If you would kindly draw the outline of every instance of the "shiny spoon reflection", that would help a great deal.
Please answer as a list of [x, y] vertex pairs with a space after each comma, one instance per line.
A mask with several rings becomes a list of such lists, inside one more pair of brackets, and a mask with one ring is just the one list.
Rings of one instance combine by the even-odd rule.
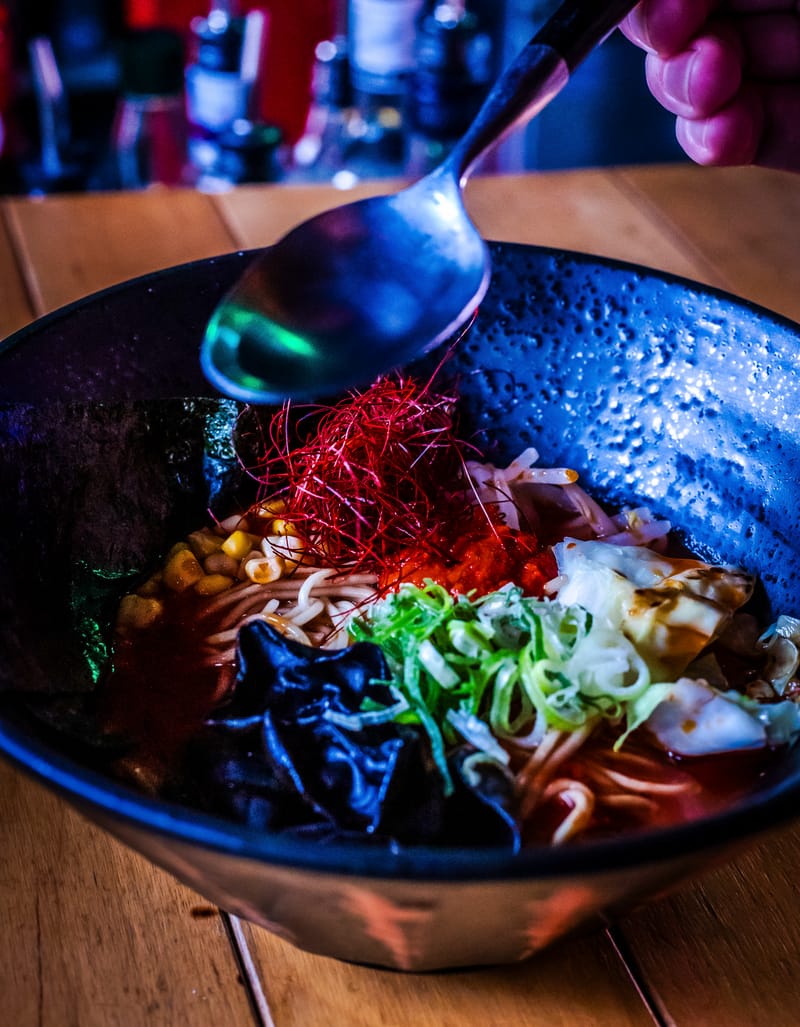
[[208, 380], [224, 394], [252, 403], [317, 398], [367, 383], [378, 375], [414, 359], [450, 338], [469, 319], [485, 293], [491, 276], [488, 249], [464, 207], [461, 190], [478, 159], [512, 130], [538, 113], [566, 84], [572, 71], [633, 7], [635, 0], [566, 0], [500, 76], [469, 129], [440, 166], [413, 185], [392, 196], [375, 197], [340, 206], [304, 222], [259, 255], [217, 307], [207, 327], [200, 360]]

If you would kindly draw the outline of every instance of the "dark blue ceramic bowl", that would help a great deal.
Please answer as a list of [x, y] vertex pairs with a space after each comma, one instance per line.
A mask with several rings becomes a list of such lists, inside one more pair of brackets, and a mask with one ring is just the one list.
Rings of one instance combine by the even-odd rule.
[[[0, 523], [0, 690], [0, 750], [108, 830], [231, 912], [255, 920], [306, 949], [350, 960], [416, 970], [521, 959], [597, 914], [619, 911], [699, 873], [800, 809], [797, 752], [751, 795], [718, 815], [683, 825], [560, 850], [534, 848], [512, 857], [492, 850], [413, 849], [399, 854], [264, 835], [145, 796], [91, 769], [75, 739], [74, 720], [32, 716], [33, 692], [92, 691], [104, 654], [102, 604], [115, 579], [148, 564], [183, 525], [196, 525], [212, 490], [227, 487], [215, 436], [230, 407], [216, 401], [198, 371], [197, 352], [206, 319], [249, 258], [236, 254], [156, 273], [87, 298], [43, 319], [0, 344], [0, 395], [3, 495]], [[555, 251], [495, 243], [493, 281], [475, 324], [456, 352], [462, 392], [475, 428], [484, 429], [499, 460], [534, 443], [549, 463], [576, 466], [589, 490], [614, 506], [644, 502], [673, 522], [695, 552], [758, 572], [763, 615], [800, 611], [800, 328], [777, 316], [727, 295], [633, 266]], [[144, 492], [132, 468], [150, 459], [153, 482]], [[48, 595], [48, 618], [42, 617], [42, 589]]]

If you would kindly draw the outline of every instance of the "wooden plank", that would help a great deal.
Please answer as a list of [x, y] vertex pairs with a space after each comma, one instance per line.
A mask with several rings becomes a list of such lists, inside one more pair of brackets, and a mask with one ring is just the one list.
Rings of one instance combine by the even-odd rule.
[[0, 764], [0, 908], [3, 912], [0, 934], [0, 976], [3, 1000], [2, 1021], [15, 1027], [128, 1027], [145, 1022], [152, 1027], [242, 1025], [252, 1023], [247, 995], [241, 983], [220, 913], [190, 890], [81, 818], [70, 807], [5, 764]]
[[669, 225], [676, 243], [684, 251], [714, 268], [720, 286], [800, 322], [800, 268], [797, 227], [800, 222], [800, 175], [751, 168], [696, 169], [679, 166], [627, 169], [618, 174], [632, 200], [640, 204], [645, 212]]
[[116, 193], [50, 197], [45, 200], [23, 198], [5, 200], [6, 217], [37, 314], [44, 313], [92, 292], [153, 270], [229, 251], [236, 246], [207, 196], [190, 190], [177, 190], [167, 193], [157, 190], [138, 193]]
[[469, 209], [476, 224], [487, 238], [562, 248], [639, 263], [705, 281], [709, 270], [673, 238], [655, 218], [639, 208], [619, 186], [614, 172], [591, 170], [572, 172], [477, 178], [468, 184], [466, 195]]
[[348, 964], [296, 950], [286, 942], [255, 926], [241, 925], [254, 963], [260, 970], [264, 992], [275, 1027], [328, 1027], [341, 1024], [351, 1027], [499, 1027], [518, 1024], [527, 1027], [602, 1027], [652, 1027], [653, 1021], [603, 932], [557, 945], [525, 963], [511, 966], [444, 973], [406, 974]]
[[[478, 228], [489, 239], [558, 247], [643, 263], [706, 281], [710, 271], [699, 258], [687, 253], [663, 225], [634, 202], [619, 185], [614, 174], [601, 171], [584, 171], [571, 173], [478, 177], [469, 182], [466, 193], [467, 206]], [[222, 217], [244, 249], [273, 243], [297, 223], [337, 203], [394, 190], [400, 182], [366, 183], [351, 191], [336, 194], [322, 187], [246, 187], [214, 198]]]
[[245, 249], [268, 245], [276, 241], [298, 223], [341, 204], [373, 196], [392, 193], [404, 184], [397, 180], [377, 180], [361, 183], [352, 189], [336, 190], [328, 186], [306, 185], [244, 186], [230, 192], [216, 195], [212, 197], [221, 217], [241, 248]]
[[723, 1024], [727, 1027], [768, 1027], [800, 1023], [800, 983], [797, 976], [797, 955], [800, 950], [800, 928], [797, 875], [800, 858], [800, 826], [770, 836], [727, 867], [719, 869], [692, 886], [626, 919], [620, 926], [635, 956], [648, 986], [668, 1022], [685, 1027], [701, 1024]]
[[6, 222], [6, 207], [4, 203], [0, 209], [2, 216], [0, 220], [0, 339], [4, 338], [30, 321], [34, 313], [23, 276], [14, 251]]

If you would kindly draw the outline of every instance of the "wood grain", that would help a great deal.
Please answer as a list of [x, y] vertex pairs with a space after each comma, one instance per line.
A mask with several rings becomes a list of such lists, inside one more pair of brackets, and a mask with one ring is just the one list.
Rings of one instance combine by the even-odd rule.
[[[489, 239], [557, 247], [639, 262], [707, 282], [711, 272], [700, 256], [687, 251], [659, 219], [643, 210], [620, 184], [615, 174], [601, 171], [474, 178], [466, 188], [466, 204], [478, 228]], [[365, 183], [350, 191], [337, 193], [322, 187], [247, 187], [213, 198], [222, 217], [243, 249], [271, 244], [297, 223], [336, 204], [395, 190], [402, 182]]]
[[21, 268], [10, 240], [4, 209], [0, 206], [0, 340], [29, 322], [34, 315], [33, 309]]
[[0, 977], [3, 981], [1, 1022], [16, 1027], [134, 1027], [145, 1022], [153, 1027], [247, 1025], [252, 1022], [247, 995], [242, 986], [220, 914], [194, 893], [82, 819], [69, 806], [4, 764], [0, 764], [0, 908], [3, 912], [0, 933]]
[[47, 312], [89, 293], [156, 269], [229, 251], [236, 247], [209, 198], [191, 190], [151, 191], [136, 193], [109, 193], [49, 197], [45, 200], [22, 198], [5, 200], [5, 211], [11, 235], [37, 314]]
[[651, 1018], [603, 932], [562, 943], [523, 965], [475, 970], [411, 975], [346, 964], [295, 950], [289, 944], [256, 927], [244, 925], [251, 955], [263, 978], [263, 986], [275, 1027], [328, 1027], [339, 1024], [356, 1027], [506, 1027], [514, 1024], [529, 1027], [653, 1027]]
[[623, 921], [620, 927], [638, 963], [650, 991], [669, 1023], [680, 1025], [724, 1025], [728, 1027], [773, 1027], [800, 1023], [800, 983], [797, 976], [797, 955], [800, 948], [800, 889], [796, 880], [800, 858], [800, 828], [794, 827], [773, 834], [728, 866], [717, 870], [697, 883]]
[[326, 186], [309, 185], [285, 186], [245, 186], [227, 193], [212, 197], [221, 217], [241, 248], [247, 249], [272, 244], [297, 224], [317, 214], [341, 204], [373, 196], [392, 193], [404, 184], [396, 179], [360, 183], [351, 190], [336, 190]]
[[629, 169], [619, 172], [619, 180], [633, 201], [640, 204], [644, 212], [668, 227], [678, 248], [714, 269], [714, 278], [719, 286], [763, 305], [800, 322], [800, 265], [797, 227], [800, 223], [800, 175], [752, 168], [697, 169], [669, 167]]
[[660, 222], [641, 210], [624, 189], [620, 189], [616, 175], [610, 171], [576, 171], [567, 173], [543, 173], [534, 175], [508, 176], [499, 179], [477, 178], [467, 186], [466, 199], [471, 215], [484, 235], [492, 239], [555, 247], [635, 262], [707, 281], [708, 268], [678, 244]]

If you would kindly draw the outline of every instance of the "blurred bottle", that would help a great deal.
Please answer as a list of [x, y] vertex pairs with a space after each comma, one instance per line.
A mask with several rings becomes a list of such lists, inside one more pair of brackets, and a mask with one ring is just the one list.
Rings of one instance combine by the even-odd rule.
[[186, 71], [187, 110], [190, 127], [189, 154], [196, 186], [209, 191], [219, 191], [240, 183], [273, 181], [281, 176], [279, 149], [283, 140], [282, 128], [261, 118], [261, 86], [266, 42], [271, 30], [271, 20], [266, 11], [254, 8], [242, 16], [240, 4], [216, 0], [206, 18], [195, 19], [192, 24], [194, 56]]
[[424, 174], [441, 161], [468, 127], [490, 89], [494, 76], [492, 39], [466, 0], [428, 0], [418, 20], [415, 54], [416, 61], [411, 83], [409, 102], [410, 148], [409, 169], [412, 174]]
[[218, 139], [216, 160], [196, 181], [197, 188], [206, 192], [223, 192], [239, 184], [273, 182], [284, 176], [279, 157], [279, 149], [282, 139], [282, 132], [276, 126], [238, 118]]
[[[268, 26], [264, 41], [263, 62], [258, 80], [254, 85], [254, 98], [250, 114], [253, 119], [277, 126], [288, 143], [294, 144], [303, 133], [311, 101], [312, 72], [315, 48], [318, 42], [333, 37], [336, 5], [347, 0], [243, 0], [235, 4], [214, 4], [231, 15], [243, 16], [253, 11], [260, 12], [265, 16]], [[127, 25], [140, 27], [161, 25], [183, 30], [189, 38], [193, 50], [197, 42], [190, 31], [191, 23], [209, 16], [209, 0], [125, 0]]]
[[363, 160], [368, 167], [367, 174], [376, 176], [401, 174], [405, 171], [407, 156], [407, 132], [406, 115], [409, 83], [415, 62], [416, 21], [424, 0], [350, 0], [349, 17], [349, 38], [353, 84], [356, 104], [365, 124], [365, 131], [361, 141]]
[[335, 39], [321, 41], [317, 47], [312, 89], [313, 98], [304, 134], [293, 149], [293, 161], [289, 173], [294, 180], [305, 181], [332, 182], [340, 188], [349, 188], [357, 182], [360, 176], [354, 160], [360, 139], [364, 132], [364, 122], [354, 105], [347, 40], [342, 35]]
[[402, 104], [415, 60], [416, 20], [422, 8], [423, 0], [350, 0], [349, 15], [349, 31], [353, 84], [357, 93]]
[[38, 156], [32, 160], [22, 160], [20, 167], [21, 178], [25, 189], [34, 194], [80, 190], [86, 187], [87, 165], [80, 147], [76, 147], [72, 133], [69, 101], [51, 40], [47, 37], [39, 36], [28, 41], [31, 79], [37, 107], [39, 134]]
[[206, 16], [194, 18], [191, 23], [190, 59], [185, 71], [186, 110], [189, 129], [188, 154], [191, 165], [199, 176], [213, 168], [219, 154], [218, 139], [236, 120], [247, 116], [248, 95], [239, 74], [245, 25], [237, 3], [213, 3]]
[[112, 139], [119, 184], [123, 188], [137, 189], [158, 183], [166, 185], [180, 184], [185, 178], [186, 154], [186, 124], [183, 89], [184, 49], [182, 36], [173, 30], [152, 28], [132, 31], [123, 43], [121, 93], [112, 130]]

